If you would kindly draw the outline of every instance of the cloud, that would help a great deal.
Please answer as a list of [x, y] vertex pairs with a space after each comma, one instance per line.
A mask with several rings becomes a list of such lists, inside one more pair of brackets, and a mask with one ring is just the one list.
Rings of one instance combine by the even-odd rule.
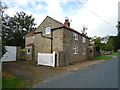
[[[112, 35], [116, 35], [117, 33], [117, 31], [115, 27], [116, 26], [117, 18], [117, 7], [118, 1], [116, 0], [117, 1], [113, 0], [89, 0], [88, 2], [84, 4], [86, 7], [90, 9], [90, 10], [87, 9], [85, 7], [78, 11], [75, 16], [72, 16], [73, 20], [72, 24], [71, 22], [73, 28], [75, 28], [79, 31], [83, 28], [79, 28], [84, 25], [88, 26], [88, 35], [91, 36], [105, 36], [109, 34]], [[96, 14], [98, 15], [96, 17], [95, 13]], [[94, 12], [95, 14], [91, 13]], [[92, 12], [90, 11], [91, 10], [92, 10]]]
[[[109, 34], [110, 35], [116, 35], [117, 33], [117, 31], [115, 27], [117, 23], [117, 17], [118, 13], [117, 15], [118, 7], [118, 1], [120, 0], [78, 0], [85, 5], [88, 9], [87, 9], [80, 4], [75, 0], [4, 0], [4, 2], [8, 5], [9, 9], [8, 9], [7, 13], [12, 16], [14, 14], [18, 11], [23, 11], [30, 15], [32, 14], [35, 18], [35, 22], [38, 24], [37, 26], [41, 23], [44, 18], [48, 15], [59, 21], [63, 23], [66, 16], [70, 19], [72, 20], [71, 25], [71, 27], [75, 29], [80, 32], [83, 26], [84, 25], [88, 27], [87, 33], [88, 31], [88, 36], [105, 36]], [[93, 11], [91, 13], [90, 9], [91, 10]], [[97, 15], [97, 16], [95, 15], [96, 13]], [[88, 10], [89, 8], [90, 10]], [[95, 13], [92, 13], [93, 12]]]

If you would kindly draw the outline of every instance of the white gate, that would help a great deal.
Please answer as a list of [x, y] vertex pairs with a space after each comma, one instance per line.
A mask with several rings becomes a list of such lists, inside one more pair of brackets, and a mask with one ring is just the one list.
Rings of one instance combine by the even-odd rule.
[[5, 47], [7, 51], [3, 56], [1, 59], [2, 63], [3, 62], [16, 61], [16, 47], [14, 46], [5, 46]]
[[43, 65], [55, 67], [55, 52], [52, 53], [54, 54], [46, 53], [38, 53], [38, 65]]

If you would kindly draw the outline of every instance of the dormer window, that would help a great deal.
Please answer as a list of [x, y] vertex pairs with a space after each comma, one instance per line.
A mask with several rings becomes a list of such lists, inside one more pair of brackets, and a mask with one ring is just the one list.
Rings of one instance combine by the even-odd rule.
[[49, 27], [45, 27], [45, 34], [50, 34], [51, 32], [51, 28]]

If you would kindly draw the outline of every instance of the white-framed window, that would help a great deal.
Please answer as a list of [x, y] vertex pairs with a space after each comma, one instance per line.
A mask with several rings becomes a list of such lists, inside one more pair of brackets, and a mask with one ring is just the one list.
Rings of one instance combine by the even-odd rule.
[[30, 54], [31, 53], [31, 49], [29, 48], [27, 48], [27, 54]]
[[73, 46], [73, 54], [78, 54], [78, 47], [77, 46]]
[[82, 38], [84, 43], [86, 43], [86, 38], [84, 37]]
[[32, 37], [33, 38], [35, 38], [34, 34]]
[[82, 49], [82, 54], [86, 54], [86, 48], [84, 46]]
[[50, 34], [51, 32], [51, 28], [49, 27], [45, 27], [45, 34]]
[[78, 34], [74, 32], [73, 33], [73, 38], [74, 40], [78, 40]]

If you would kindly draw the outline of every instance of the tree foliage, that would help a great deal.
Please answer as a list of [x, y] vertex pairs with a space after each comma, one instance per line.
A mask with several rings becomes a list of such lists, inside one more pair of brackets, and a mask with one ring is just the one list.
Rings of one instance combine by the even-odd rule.
[[8, 8], [7, 5], [2, 5], [2, 2], [0, 0], [0, 59], [6, 52], [5, 46], [6, 44], [4, 40], [3, 42], [2, 35], [3, 37], [2, 31], [3, 19], [6, 14], [5, 15], [5, 10]]
[[28, 16], [30, 15], [25, 15], [27, 14], [23, 12], [19, 12], [18, 14], [18, 12], [12, 17], [11, 17], [7, 15], [3, 18], [3, 30], [2, 34], [3, 32], [3, 37], [2, 37], [6, 44], [6, 45], [15, 46], [19, 46], [24, 47], [25, 43], [25, 40], [23, 38], [24, 35], [33, 30], [37, 28], [35, 28], [36, 23], [35, 25], [34, 20], [36, 19], [32, 18], [32, 15]]
[[101, 37], [96, 37], [96, 36], [92, 38], [92, 41], [95, 43], [96, 47], [97, 52], [98, 51], [102, 50], [103, 51], [110, 51], [115, 50], [115, 46], [114, 42], [115, 36], [111, 36]]
[[94, 42], [95, 46], [96, 46], [96, 50], [99, 51], [100, 51], [102, 43], [101, 44], [102, 38], [100, 37], [95, 36], [91, 38], [91, 41]]
[[1, 50], [2, 48], [2, 56], [6, 51], [4, 46], [8, 46], [6, 45], [13, 46], [22, 46], [20, 47], [24, 48], [25, 42], [25, 40], [23, 38], [24, 35], [33, 30], [37, 28], [35, 26], [36, 24], [34, 23], [35, 19], [31, 16], [33, 15], [28, 15], [24, 12], [16, 12], [16, 14], [15, 15], [11, 17], [6, 14], [5, 12], [8, 8], [7, 5], [2, 5], [2, 3], [0, 0], [0, 17], [1, 21], [0, 24], [2, 27], [2, 31], [1, 29], [2, 35], [1, 34], [2, 39], [1, 42], [2, 42], [0, 46], [2, 46], [0, 49]]
[[118, 21], [117, 30], [118, 28], [118, 33], [116, 37], [115, 38], [115, 48], [116, 50], [120, 49], [120, 21]]

